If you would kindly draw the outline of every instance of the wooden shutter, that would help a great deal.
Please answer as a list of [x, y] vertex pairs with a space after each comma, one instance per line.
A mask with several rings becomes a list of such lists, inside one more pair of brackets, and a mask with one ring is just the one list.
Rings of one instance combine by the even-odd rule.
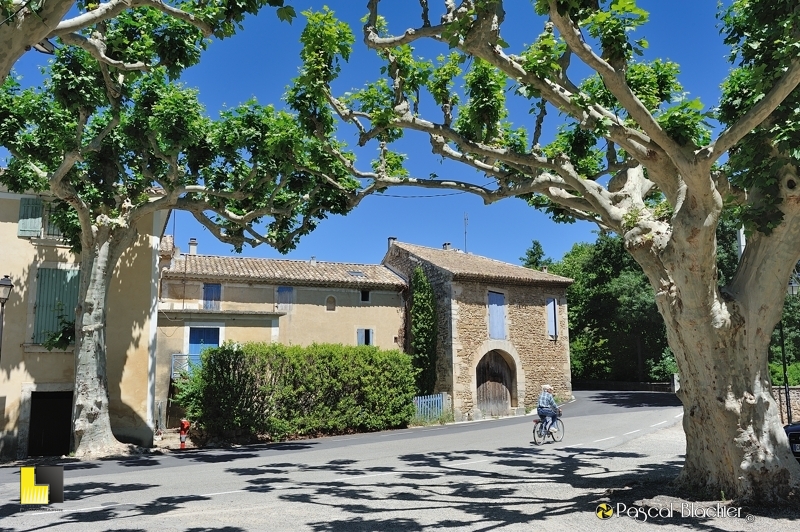
[[40, 344], [45, 341], [49, 333], [55, 332], [60, 329], [59, 316], [64, 316], [67, 321], [74, 321], [79, 289], [79, 270], [69, 269], [39, 268], [37, 275], [37, 286], [33, 343]]
[[206, 310], [220, 310], [221, 288], [221, 284], [204, 284], [203, 293], [203, 308]]
[[558, 329], [558, 308], [557, 299], [553, 298], [547, 298], [546, 306], [547, 326], [547, 332], [551, 339], [557, 339]]
[[219, 328], [205, 327], [190, 327], [189, 350], [189, 355], [199, 355], [204, 349], [219, 346], [219, 339], [220, 333]]
[[505, 328], [505, 299], [504, 294], [489, 291], [489, 337], [492, 339], [506, 339]]
[[18, 237], [38, 237], [41, 235], [42, 221], [42, 201], [38, 198], [21, 198], [20, 203], [18, 226]]

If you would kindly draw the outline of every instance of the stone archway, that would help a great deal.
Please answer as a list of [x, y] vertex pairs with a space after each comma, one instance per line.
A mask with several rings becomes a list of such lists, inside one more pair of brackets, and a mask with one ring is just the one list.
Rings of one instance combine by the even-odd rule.
[[516, 373], [513, 358], [509, 361], [510, 357], [504, 356], [501, 351], [491, 350], [482, 357], [475, 369], [476, 395], [476, 406], [483, 416], [501, 416], [510, 414], [511, 408], [516, 406]]

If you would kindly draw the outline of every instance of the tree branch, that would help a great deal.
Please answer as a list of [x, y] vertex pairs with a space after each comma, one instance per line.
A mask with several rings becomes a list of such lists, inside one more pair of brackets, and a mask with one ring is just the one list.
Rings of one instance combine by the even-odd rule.
[[668, 136], [627, 84], [624, 73], [617, 70], [603, 59], [595, 54], [590, 46], [585, 42], [579, 28], [574, 24], [572, 20], [559, 14], [555, 0], [548, 0], [550, 9], [549, 15], [569, 47], [584, 63], [598, 73], [606, 86], [650, 138], [662, 147], [673, 161], [678, 157], [682, 160], [686, 159], [680, 146]]
[[730, 127], [721, 133], [717, 140], [702, 150], [698, 155], [705, 158], [710, 162], [716, 161], [722, 154], [726, 152], [766, 119], [800, 83], [800, 60], [794, 59], [782, 77], [765, 96], [741, 117]]
[[69, 33], [59, 36], [64, 44], [77, 46], [89, 52], [98, 62], [107, 64], [123, 71], [148, 71], [149, 67], [144, 62], [128, 63], [110, 58], [106, 54], [106, 44], [101, 40], [93, 38], [88, 38], [76, 33]]

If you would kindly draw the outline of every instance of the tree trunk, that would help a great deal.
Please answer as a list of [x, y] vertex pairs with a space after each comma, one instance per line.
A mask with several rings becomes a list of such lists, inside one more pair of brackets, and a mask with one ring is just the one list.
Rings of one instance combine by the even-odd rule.
[[[0, 24], [0, 81], [4, 80], [10, 72], [17, 60], [32, 46], [45, 39], [75, 4], [75, 0], [47, 0], [41, 3], [41, 8], [38, 12], [34, 13], [27, 8], [22, 9], [16, 16], [6, 23]], [[10, 6], [12, 13], [19, 9], [19, 6]]]
[[[710, 500], [731, 499], [772, 504], [790, 500], [800, 503], [800, 466], [791, 453], [776, 403], [772, 397], [768, 359], [768, 347], [772, 331], [780, 316], [786, 289], [781, 280], [788, 279], [788, 270], [782, 271], [792, 262], [781, 257], [780, 242], [793, 242], [800, 225], [791, 215], [771, 236], [754, 236], [738, 273], [739, 280], [721, 292], [716, 283], [714, 224], [699, 224], [686, 228], [673, 219], [674, 231], [666, 244], [649, 247], [626, 234], [626, 245], [643, 268], [656, 292], [656, 302], [666, 325], [669, 346], [674, 353], [681, 377], [681, 386], [678, 395], [684, 407], [683, 425], [687, 443], [685, 464], [678, 479], [679, 484]], [[757, 274], [749, 273], [748, 262], [759, 265]]]
[[92, 247], [85, 246], [81, 251], [81, 295], [77, 309], [76, 324], [75, 388], [73, 410], [73, 450], [76, 456], [102, 456], [125, 451], [128, 447], [116, 441], [111, 429], [106, 364], [106, 311], [110, 280], [119, 254], [114, 253], [115, 243], [108, 228], [98, 228]]

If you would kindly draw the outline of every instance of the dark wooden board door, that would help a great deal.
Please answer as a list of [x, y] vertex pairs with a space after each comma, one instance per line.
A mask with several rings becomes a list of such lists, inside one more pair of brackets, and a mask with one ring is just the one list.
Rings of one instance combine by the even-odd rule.
[[512, 380], [512, 370], [500, 354], [494, 351], [490, 351], [481, 360], [476, 368], [477, 388], [477, 407], [484, 415], [491, 416], [508, 415], [510, 407]]

